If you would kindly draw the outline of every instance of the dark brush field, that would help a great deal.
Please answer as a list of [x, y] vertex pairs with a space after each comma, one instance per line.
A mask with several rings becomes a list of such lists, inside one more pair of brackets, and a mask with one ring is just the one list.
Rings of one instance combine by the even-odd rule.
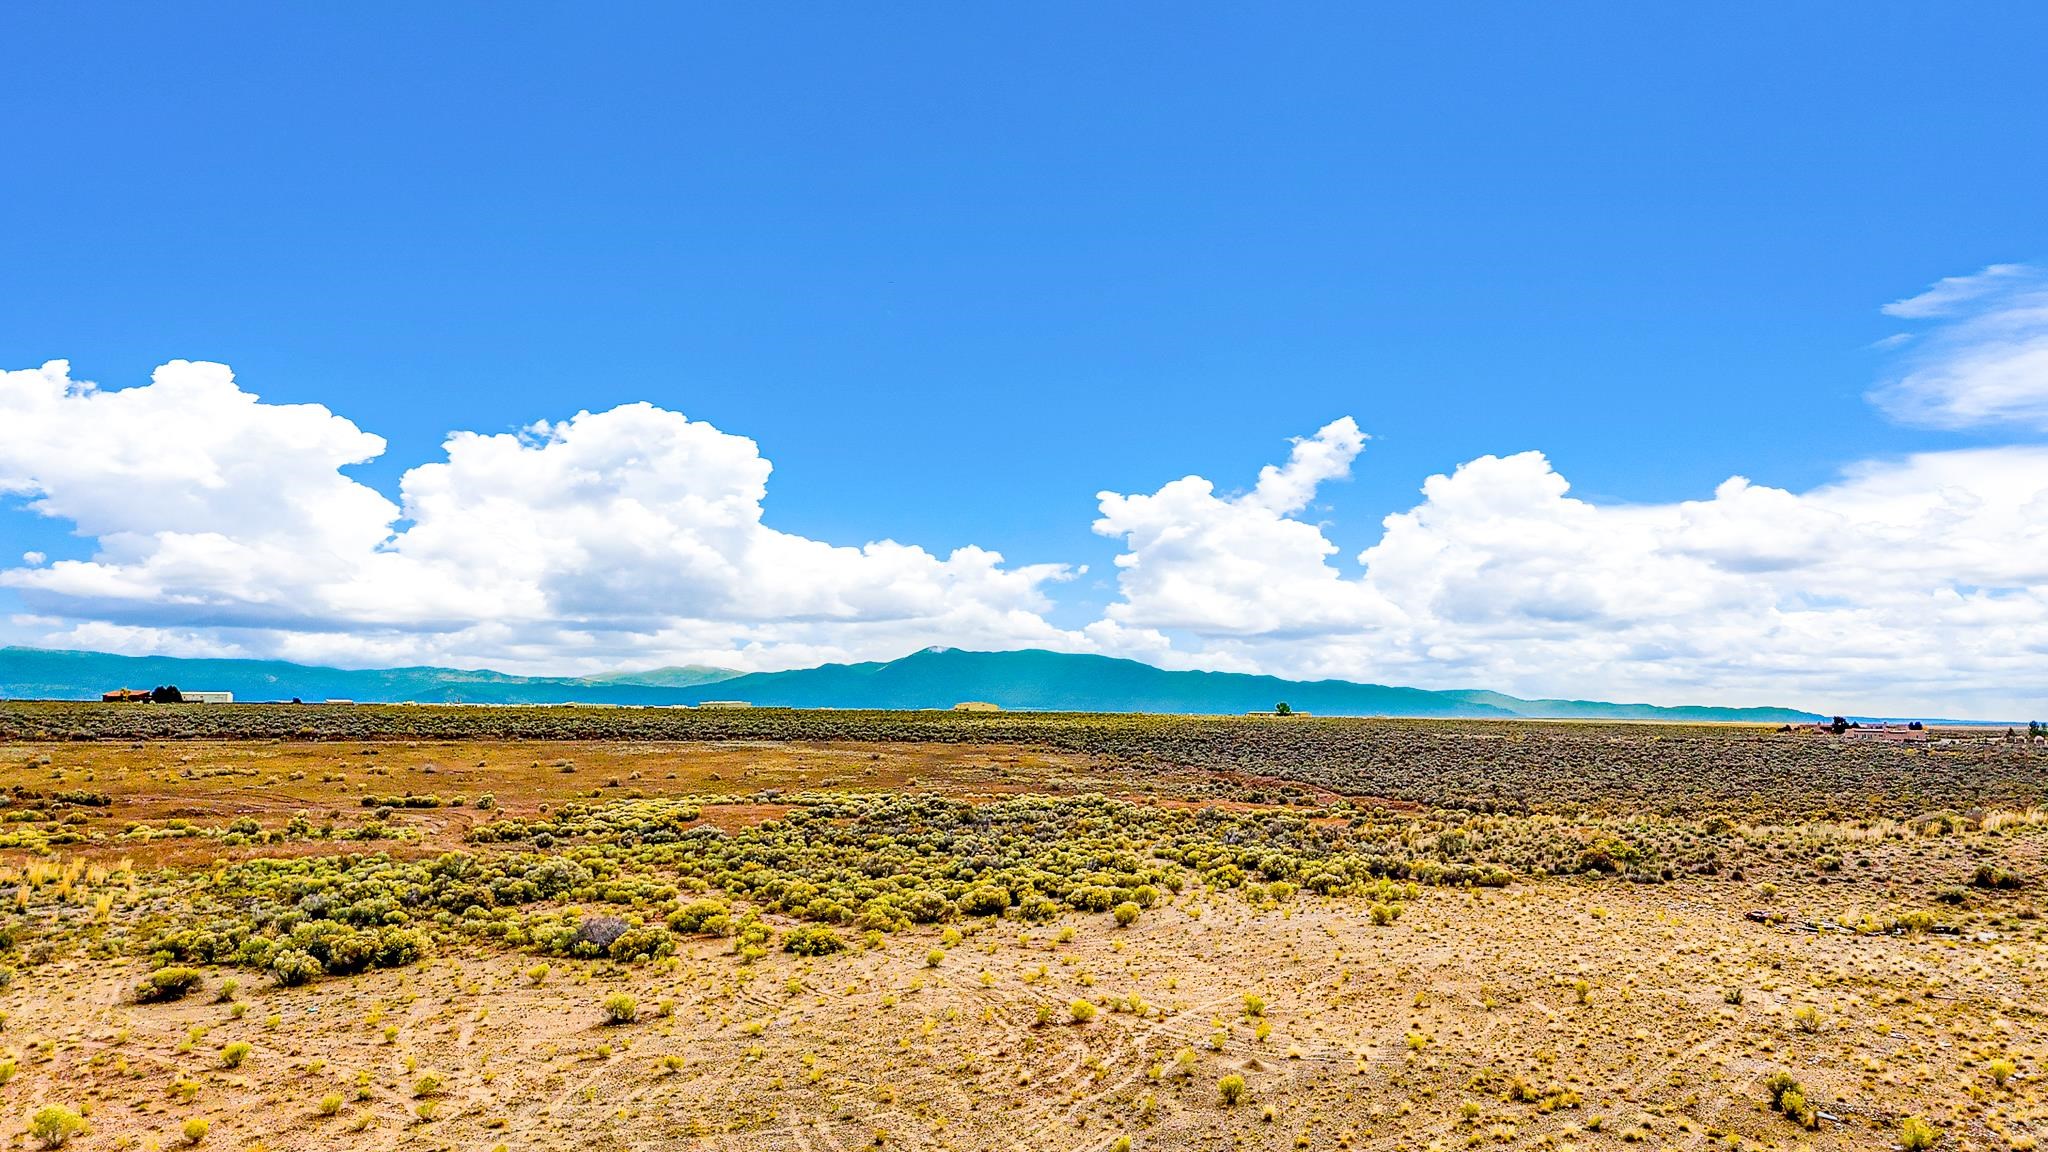
[[2048, 751], [1990, 733], [1955, 733], [1917, 749], [1742, 727], [1051, 715], [578, 709], [0, 705], [0, 878], [5, 885], [0, 1091], [16, 1146], [264, 1148], [1142, 1149], [1743, 1147], [2029, 1149], [2048, 1125], [2048, 966], [2040, 910]]

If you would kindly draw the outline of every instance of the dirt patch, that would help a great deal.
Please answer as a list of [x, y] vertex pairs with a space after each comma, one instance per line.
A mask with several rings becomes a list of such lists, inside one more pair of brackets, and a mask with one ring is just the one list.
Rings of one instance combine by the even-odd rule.
[[[222, 1003], [223, 970], [179, 1004], [134, 1005], [135, 962], [77, 960], [34, 971], [1, 998], [19, 1068], [7, 1096], [24, 1108], [50, 1100], [90, 1106], [94, 1146], [178, 1142], [188, 1118], [210, 1121], [209, 1145], [279, 1149], [429, 1147], [827, 1149], [1106, 1148], [1125, 1135], [1140, 1149], [1441, 1146], [1594, 1147], [1738, 1140], [1752, 1147], [1892, 1147], [1903, 1114], [1927, 1115], [1960, 1146], [2002, 1147], [2035, 1127], [2043, 1102], [2032, 1064], [2048, 1041], [2040, 1016], [2013, 1010], [2048, 998], [2035, 937], [1977, 941], [1802, 934], [1744, 922], [1738, 891], [1560, 883], [1425, 898], [1386, 928], [1343, 901], [1300, 901], [1262, 912], [1222, 895], [1193, 894], [1123, 930], [1098, 917], [982, 929], [947, 947], [936, 927], [892, 935], [882, 948], [815, 961], [776, 953], [741, 967], [726, 942], [694, 943], [667, 968], [554, 961], [537, 981], [529, 957], [452, 953], [416, 967], [283, 989], [250, 977]], [[1810, 1133], [1766, 1108], [1765, 1078], [1789, 1069], [1827, 1117]], [[639, 1020], [608, 1028], [599, 1003], [617, 991], [636, 997]], [[2017, 1054], [2029, 1075], [1992, 1086], [1987, 1052]], [[1233, 1073], [1246, 1081], [1244, 1101], [1228, 1106], [1217, 1086]], [[236, 1041], [253, 1046], [243, 1064], [228, 1069], [223, 1054]], [[1779, 894], [1793, 903], [1830, 899], [1817, 888]], [[1088, 1024], [1072, 1024], [1071, 1003], [1098, 1006]]]

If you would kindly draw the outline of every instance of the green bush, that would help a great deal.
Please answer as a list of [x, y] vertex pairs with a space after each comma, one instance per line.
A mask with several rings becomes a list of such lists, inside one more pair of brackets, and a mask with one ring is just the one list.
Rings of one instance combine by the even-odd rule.
[[306, 984], [321, 974], [324, 970], [320, 962], [308, 953], [295, 949], [287, 949], [278, 952], [272, 956], [269, 967], [274, 979], [281, 987], [296, 987]]
[[1247, 1091], [1247, 1085], [1243, 1076], [1235, 1073], [1224, 1075], [1219, 1082], [1219, 1092], [1223, 1101], [1226, 1106], [1234, 1106], [1243, 1100]]
[[730, 906], [722, 900], [696, 900], [685, 905], [669, 915], [667, 925], [673, 931], [688, 934], [723, 935], [731, 931]]
[[203, 984], [203, 974], [195, 968], [181, 966], [167, 966], [154, 971], [139, 984], [135, 991], [135, 999], [139, 1002], [151, 1002], [174, 1001], [182, 998]]
[[1040, 894], [1032, 893], [1018, 904], [1018, 915], [1028, 922], [1041, 923], [1057, 918], [1064, 910], [1058, 902]]
[[644, 961], [672, 955], [676, 949], [675, 939], [667, 929], [658, 927], [630, 928], [614, 939], [607, 950], [609, 956], [613, 959], [623, 961]]
[[1772, 1108], [1803, 1127], [1812, 1128], [1817, 1125], [1817, 1117], [1798, 1082], [1788, 1072], [1776, 1071], [1766, 1078], [1764, 1086], [1770, 1097]]
[[47, 1105], [35, 1111], [30, 1122], [30, 1133], [46, 1148], [60, 1147], [84, 1128], [83, 1119], [71, 1109], [58, 1105]]
[[816, 926], [804, 926], [793, 930], [784, 937], [783, 950], [796, 955], [814, 957], [843, 951], [847, 945], [832, 929]]
[[620, 1025], [631, 1023], [637, 1019], [638, 1011], [637, 999], [628, 992], [615, 992], [604, 998], [602, 1006], [607, 1024]]
[[957, 903], [961, 913], [970, 916], [988, 916], [999, 915], [1009, 907], [1011, 902], [1010, 893], [1006, 890], [989, 886], [979, 886], [969, 889], [959, 897]]

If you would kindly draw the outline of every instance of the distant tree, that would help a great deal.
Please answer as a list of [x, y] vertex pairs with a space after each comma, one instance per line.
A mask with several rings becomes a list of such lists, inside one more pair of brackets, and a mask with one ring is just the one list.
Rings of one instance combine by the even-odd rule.
[[1276, 704], [1274, 710], [1277, 715], [1290, 715], [1293, 710], [1287, 702], [1282, 701]]
[[1847, 731], [1851, 727], [1850, 723], [1843, 717], [1838, 715], [1833, 717], [1828, 729], [1835, 734], [1839, 735]]
[[159, 686], [153, 689], [150, 700], [154, 703], [183, 703], [181, 691], [174, 685], [169, 686]]

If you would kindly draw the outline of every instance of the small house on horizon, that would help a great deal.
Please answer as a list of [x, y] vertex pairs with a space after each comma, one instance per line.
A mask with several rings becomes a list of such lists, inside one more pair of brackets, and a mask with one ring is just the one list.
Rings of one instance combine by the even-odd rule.
[[1895, 726], [1885, 721], [1875, 726], [1853, 727], [1843, 734], [1849, 741], [1896, 743], [1925, 743], [1928, 739], [1928, 735], [1923, 726]]
[[224, 704], [233, 703], [233, 693], [221, 691], [185, 691], [172, 687], [160, 687], [153, 690], [133, 690], [124, 687], [102, 693], [100, 700], [107, 703], [181, 703]]

